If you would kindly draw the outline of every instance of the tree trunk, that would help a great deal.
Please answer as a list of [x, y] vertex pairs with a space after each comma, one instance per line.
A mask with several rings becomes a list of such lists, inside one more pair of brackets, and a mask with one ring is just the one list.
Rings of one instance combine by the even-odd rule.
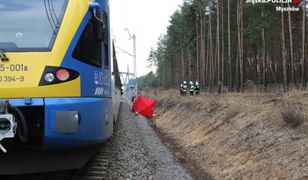
[[[262, 77], [263, 77], [262, 79], [264, 87], [264, 89], [265, 91], [267, 87], [266, 76], [266, 67], [267, 69], [266, 64], [266, 44], [265, 33], [265, 29], [263, 26], [262, 31], [262, 41], [263, 45], [262, 58], [262, 66], [263, 72]], [[261, 14], [262, 17], [264, 17], [264, 9], [262, 9]]]
[[205, 82], [204, 78], [205, 80], [205, 74], [206, 70], [205, 72], [206, 67], [205, 69], [206, 64], [205, 53], [205, 37], [204, 14], [203, 10], [200, 9], [200, 13], [201, 15], [200, 19], [201, 35], [201, 50], [200, 54], [201, 52], [200, 63], [201, 69], [199, 83], [201, 83], [201, 87], [204, 87]]
[[[276, 78], [275, 73], [272, 67], [272, 62], [269, 67], [269, 68], [271, 71], [274, 82], [275, 86], [277, 85], [277, 81]], [[267, 61], [269, 61], [268, 59]], [[268, 58], [268, 57], [267, 56], [267, 58]]]
[[284, 15], [282, 10], [281, 15], [281, 31], [282, 47], [282, 58], [283, 72], [283, 76], [284, 88], [284, 92], [286, 92], [288, 87], [287, 86], [287, 79], [286, 62], [286, 55], [287, 57], [286, 52], [285, 39], [284, 20]]
[[[288, 11], [288, 19], [289, 35], [290, 50], [291, 66], [291, 84], [295, 83], [296, 84], [295, 74], [294, 67], [294, 59], [293, 44], [293, 40], [292, 25], [291, 13], [292, 12]], [[288, 7], [290, 7], [290, 5], [288, 2]]]
[[240, 22], [241, 26], [240, 30], [241, 46], [240, 45], [241, 51], [241, 56], [240, 60], [241, 58], [240, 65], [240, 72], [241, 78], [240, 80], [241, 84], [240, 89], [241, 87], [241, 92], [244, 92], [244, 61], [243, 63], [244, 59], [244, 51], [243, 46], [244, 48], [243, 32], [244, 28], [243, 27], [243, 0], [240, 0]]
[[192, 79], [192, 62], [191, 51], [192, 50], [188, 49], [188, 71], [189, 77], [188, 75], [189, 81]]
[[218, 88], [217, 90], [220, 95], [221, 91], [221, 87], [220, 89], [221, 84], [221, 80], [220, 76], [221, 72], [220, 73], [221, 68], [220, 61], [221, 54], [220, 53], [220, 1], [217, 1], [217, 19], [216, 23], [217, 27], [216, 32], [217, 30], [216, 35], [216, 49], [217, 47], [216, 51], [217, 55], [216, 57], [217, 63], [217, 84]]
[[231, 30], [230, 15], [230, 0], [228, 0], [228, 56], [229, 72], [229, 91], [232, 91], [232, 71], [231, 56]]
[[[206, 86], [208, 86], [208, 90], [210, 90], [210, 80], [211, 76], [210, 78], [211, 74], [211, 51], [210, 47], [211, 49], [210, 44], [210, 32], [208, 27], [208, 31], [207, 35], [208, 33], [207, 38], [208, 36], [207, 43], [207, 64], [206, 69], [207, 67], [206, 75], [205, 80], [206, 78]], [[209, 28], [209, 25], [208, 26]]]
[[[209, 44], [210, 56], [209, 60], [210, 64], [210, 69], [209, 76], [210, 74], [209, 80], [210, 92], [212, 93], [214, 90], [214, 60], [213, 45], [212, 28], [212, 24], [211, 17], [212, 15], [210, 10], [209, 15]], [[210, 7], [209, 7], [211, 10], [212, 6], [212, 2], [210, 2]]]
[[222, 23], [221, 27], [222, 25], [221, 29], [222, 33], [221, 32], [222, 41], [221, 60], [221, 90], [220, 90], [223, 94], [224, 90], [223, 92], [224, 88], [224, 15], [223, 11], [224, 13], [224, 7], [223, 9], [224, 5], [222, 0], [221, 9], [222, 14], [221, 17], [221, 25]]
[[[210, 87], [210, 73], [211, 69], [210, 64], [210, 56], [211, 58], [210, 54], [211, 56], [210, 52], [211, 54], [210, 50], [211, 51], [210, 47], [211, 49], [210, 44], [210, 29], [208, 28], [208, 30], [207, 35], [207, 51], [206, 49], [207, 53], [206, 58], [207, 59], [206, 66], [206, 70], [205, 85], [209, 87], [208, 88]], [[208, 26], [209, 27], [210, 25], [210, 23], [208, 20]]]
[[259, 83], [258, 88], [260, 91], [261, 89], [261, 80], [260, 67], [259, 60], [257, 60], [257, 64], [256, 68], [258, 77], [258, 85]]
[[167, 88], [173, 88], [174, 83], [175, 81], [175, 77], [174, 79], [175, 75], [176, 70], [175, 72], [176, 69], [175, 68], [170, 68], [172, 67], [174, 67], [174, 59], [171, 59], [171, 61], [169, 67], [170, 69], [168, 70], [169, 74], [169, 80], [168, 78], [169, 82], [169, 87]]
[[306, 68], [305, 51], [305, 43], [306, 35], [305, 37], [306, 27], [306, 0], [304, 0], [303, 2], [302, 11], [303, 9], [302, 25], [302, 55], [301, 53], [302, 59], [301, 58], [302, 62], [302, 78], [301, 76], [302, 82], [302, 89], [306, 89]]
[[181, 49], [181, 69], [182, 67], [181, 72], [182, 79], [180, 80], [184, 81], [186, 79], [185, 74], [185, 66], [184, 51], [182, 46]]
[[238, 0], [238, 4], [237, 2], [238, 7], [237, 10], [238, 10], [237, 17], [238, 35], [238, 54], [239, 72], [239, 89], [242, 93], [244, 89], [243, 88], [244, 79], [243, 76], [243, 17], [243, 0]]
[[237, 33], [238, 37], [236, 38], [238, 38], [237, 43], [237, 55], [236, 59], [235, 74], [235, 87], [238, 92], [240, 89], [239, 83], [240, 85], [239, 78], [240, 80], [239, 71], [239, 65], [240, 57], [239, 59], [240, 55], [240, 45], [239, 47], [240, 39], [240, 32], [239, 17], [240, 11], [239, 4], [239, 0], [237, 2]]
[[199, 65], [200, 59], [199, 61], [200, 57], [200, 38], [199, 23], [199, 15], [197, 11], [196, 14], [196, 34], [197, 36], [196, 41], [197, 45], [196, 43], [197, 50], [196, 48], [197, 53], [196, 58], [197, 56], [196, 63], [196, 75], [198, 80], [199, 76]]
[[162, 85], [165, 89], [166, 88], [165, 83], [165, 69], [163, 69], [162, 74]]

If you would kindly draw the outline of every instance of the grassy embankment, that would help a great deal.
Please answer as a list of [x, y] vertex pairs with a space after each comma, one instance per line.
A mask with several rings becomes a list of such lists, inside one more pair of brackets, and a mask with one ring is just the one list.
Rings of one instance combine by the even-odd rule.
[[153, 124], [155, 125], [162, 136], [169, 140], [177, 154], [178, 158], [192, 166], [190, 169], [196, 177], [201, 179], [205, 172], [215, 179], [235, 179], [239, 178], [250, 179], [261, 179], [274, 178], [293, 179], [308, 178], [308, 92], [295, 91], [285, 94], [246, 93], [242, 94], [237, 93], [225, 94], [218, 96], [211, 94], [203, 94], [193, 97], [180, 97], [177, 90], [147, 90], [143, 93], [157, 100], [156, 116], [153, 120]]

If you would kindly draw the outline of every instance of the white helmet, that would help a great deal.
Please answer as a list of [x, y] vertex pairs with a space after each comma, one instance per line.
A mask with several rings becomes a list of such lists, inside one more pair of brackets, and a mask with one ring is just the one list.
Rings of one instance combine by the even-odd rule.
[[196, 85], [199, 85], [198, 81], [196, 81]]
[[193, 82], [191, 81], [188, 83], [193, 84]]
[[183, 81], [183, 84], [186, 84], [186, 81]]

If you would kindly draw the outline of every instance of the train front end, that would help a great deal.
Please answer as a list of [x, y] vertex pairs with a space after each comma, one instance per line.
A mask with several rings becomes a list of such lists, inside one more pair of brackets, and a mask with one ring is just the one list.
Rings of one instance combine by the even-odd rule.
[[12, 148], [23, 147], [50, 150], [70, 149], [84, 147], [103, 142], [112, 135], [113, 127], [113, 120], [111, 90], [109, 19], [108, 0], [99, 0], [95, 2], [88, 0], [13, 0], [1, 0], [0, 5], [0, 92], [0, 147], [4, 153]]

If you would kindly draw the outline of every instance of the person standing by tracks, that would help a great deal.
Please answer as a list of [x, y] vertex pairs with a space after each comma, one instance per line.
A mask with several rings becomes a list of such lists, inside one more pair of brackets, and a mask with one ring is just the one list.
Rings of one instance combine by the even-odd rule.
[[189, 83], [189, 88], [190, 96], [194, 96], [195, 87], [193, 82], [191, 80]]
[[186, 81], [182, 81], [184, 82], [182, 83], [180, 89], [180, 93], [182, 96], [186, 96], [188, 88], [187, 82]]
[[195, 90], [194, 88], [195, 95], [199, 95], [200, 91], [200, 86], [197, 80], [195, 84]]
[[180, 95], [183, 96], [183, 83], [181, 83], [180, 86]]

